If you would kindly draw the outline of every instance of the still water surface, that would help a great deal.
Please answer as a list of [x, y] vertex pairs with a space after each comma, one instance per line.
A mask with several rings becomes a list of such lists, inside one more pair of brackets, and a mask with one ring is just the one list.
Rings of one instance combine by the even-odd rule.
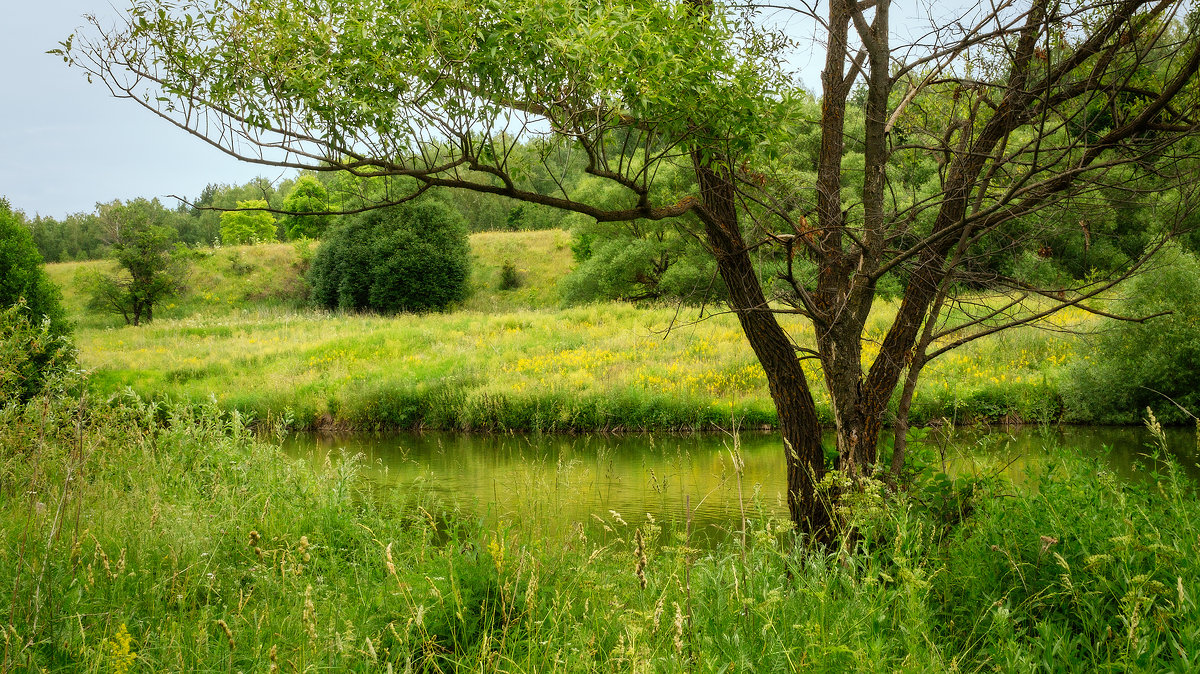
[[[684, 522], [690, 511], [692, 530], [701, 541], [719, 540], [740, 527], [743, 511], [748, 518], [786, 517], [782, 448], [777, 434], [744, 433], [740, 436], [741, 476], [734, 469], [734, 440], [726, 434], [662, 435], [474, 435], [439, 433], [300, 435], [285, 444], [288, 453], [319, 465], [343, 455], [361, 455], [362, 473], [382, 488], [395, 490], [403, 498], [479, 515], [487, 519], [532, 524], [548, 534], [562, 534], [581, 524], [591, 530], [620, 529], [652, 519], [667, 524]], [[926, 455], [955, 475], [1002, 475], [1017, 483], [1028, 481], [1075, 448], [1128, 479], [1137, 479], [1134, 466], [1147, 451], [1151, 436], [1142, 428], [1086, 427], [1026, 428], [932, 432], [926, 444]], [[1198, 475], [1197, 435], [1192, 429], [1168, 429], [1170, 449], [1193, 476]]]

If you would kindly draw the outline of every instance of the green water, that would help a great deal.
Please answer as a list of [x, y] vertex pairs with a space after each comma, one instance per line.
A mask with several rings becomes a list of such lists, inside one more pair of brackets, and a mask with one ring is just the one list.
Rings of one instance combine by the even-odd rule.
[[[320, 466], [343, 455], [361, 455], [362, 472], [380, 488], [396, 490], [397, 496], [448, 510], [465, 511], [490, 520], [534, 524], [549, 534], [564, 535], [582, 527], [591, 532], [621, 531], [652, 519], [670, 528], [687, 526], [698, 541], [721, 539], [741, 528], [742, 516], [757, 520], [787, 517], [782, 448], [777, 434], [743, 432], [737, 444], [726, 434], [667, 435], [474, 435], [438, 433], [303, 435], [288, 440], [286, 451]], [[932, 431], [920, 451], [925, 458], [954, 475], [1001, 475], [1016, 483], [1027, 482], [1074, 448], [1127, 479], [1138, 479], [1135, 463], [1144, 458], [1151, 437], [1141, 428], [1067, 427], [996, 430]], [[1167, 433], [1172, 453], [1196, 476], [1197, 438], [1193, 430], [1173, 429]], [[745, 465], [740, 472], [734, 469], [735, 450]]]

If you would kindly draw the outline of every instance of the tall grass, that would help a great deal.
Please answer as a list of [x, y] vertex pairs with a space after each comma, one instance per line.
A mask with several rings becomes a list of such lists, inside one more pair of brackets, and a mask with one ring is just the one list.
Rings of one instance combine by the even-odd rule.
[[613, 512], [600, 519], [614, 532], [601, 538], [587, 522], [550, 537], [535, 522], [492, 520], [419, 495], [373, 488], [361, 479], [354, 456], [314, 466], [286, 459], [272, 439], [252, 435], [239, 415], [218, 409], [159, 405], [128, 395], [104, 404], [84, 397], [46, 397], [0, 410], [0, 582], [6, 600], [0, 614], [0, 671], [203, 671], [837, 671], [1192, 671], [1200, 648], [1200, 620], [1195, 601], [1200, 580], [1200, 514], [1192, 485], [1171, 465], [1137, 483], [1122, 482], [1085, 461], [1067, 458], [1042, 475], [1035, 491], [1014, 491], [1009, 485], [972, 486], [951, 519], [930, 506], [939, 493], [922, 489], [895, 495], [869, 488], [847, 511], [859, 533], [828, 553], [804, 549], [787, 526], [745, 503], [745, 533], [707, 551], [693, 546], [689, 522], [663, 523]]

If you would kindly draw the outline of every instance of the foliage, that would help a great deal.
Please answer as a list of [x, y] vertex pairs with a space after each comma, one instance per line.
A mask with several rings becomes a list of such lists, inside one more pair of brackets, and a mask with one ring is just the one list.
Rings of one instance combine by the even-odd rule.
[[42, 316], [40, 321], [33, 321], [23, 298], [12, 305], [0, 308], [0, 407], [10, 402], [27, 400], [41, 392], [48, 382], [60, 380], [74, 367], [76, 354], [68, 337], [55, 329], [49, 316]]
[[265, 210], [253, 210], [270, 208], [267, 201], [259, 199], [238, 201], [235, 210], [221, 212], [221, 241], [225, 245], [252, 244], [276, 241], [276, 223], [273, 215]]
[[309, 272], [314, 302], [324, 308], [351, 311], [369, 310], [383, 312], [442, 310], [466, 297], [469, 291], [470, 253], [466, 226], [457, 214], [437, 202], [426, 201], [364, 213], [334, 230], [318, 249]]
[[41, 322], [44, 317], [49, 319], [51, 333], [57, 336], [66, 334], [69, 330], [62, 305], [60, 292], [49, 280], [43, 268], [43, 261], [25, 224], [24, 215], [18, 211], [13, 211], [8, 201], [0, 197], [0, 309], [6, 309], [17, 304], [23, 299], [23, 311], [36, 324]]
[[[697, 225], [693, 219], [661, 220], [638, 219], [629, 221], [601, 222], [587, 216], [575, 215], [568, 218], [574, 240], [573, 249], [578, 265], [563, 281], [560, 290], [564, 300], [572, 304], [600, 300], [681, 300], [693, 305], [725, 298], [724, 286], [711, 255], [697, 239], [687, 233]], [[628, 191], [595, 178], [584, 178], [578, 187], [577, 196], [615, 209], [631, 206], [634, 198]], [[669, 164], [658, 168], [659, 175], [652, 192], [661, 201], [678, 201], [694, 188], [687, 172]]]
[[318, 213], [330, 210], [329, 195], [324, 185], [312, 175], [302, 175], [297, 180], [282, 202], [282, 210], [292, 212], [281, 217], [281, 223], [287, 233], [288, 239], [311, 238], [320, 238], [328, 226], [331, 216], [321, 215], [303, 215], [307, 213]]
[[1196, 604], [1197, 542], [1195, 484], [1185, 477], [1180, 466], [1164, 456], [1162, 446], [1152, 447], [1160, 468], [1125, 481], [1094, 461], [1067, 460], [1064, 465], [1053, 465], [1037, 480], [1038, 494], [1008, 499], [982, 499], [978, 505], [980, 510], [951, 537], [944, 554], [946, 568], [955, 571], [932, 578], [931, 593], [939, 626], [934, 636], [968, 659], [989, 661], [1000, 671], [1145, 671], [1194, 669], [1199, 633], [1191, 624], [1200, 617]]
[[[215, 209], [234, 209], [238, 201], [264, 199], [274, 208], [282, 208], [283, 193], [288, 191], [294, 181], [284, 180], [277, 186], [259, 177], [242, 185], [226, 185], [210, 184], [191, 203], [182, 203], [174, 209], [165, 208], [157, 199], [147, 200], [159, 224], [174, 231], [175, 240], [191, 247], [212, 245], [220, 239], [220, 211]], [[39, 251], [47, 263], [99, 259], [111, 256], [110, 233], [101, 215], [106, 204], [98, 204], [93, 212], [71, 214], [61, 219], [43, 216], [38, 216], [26, 221]]]
[[187, 263], [183, 256], [177, 253], [172, 242], [174, 231], [160, 224], [161, 209], [154, 208], [156, 203], [140, 199], [123, 204], [116, 202], [103, 206], [100, 213], [111, 235], [111, 245], [115, 258], [116, 270], [108, 273], [97, 272], [84, 276], [82, 281], [90, 297], [89, 306], [100, 311], [120, 314], [127, 324], [136, 326], [153, 320], [154, 308], [165, 299], [179, 294], [184, 287]]
[[[841, 462], [863, 475], [876, 463], [879, 435], [894, 400], [903, 427], [924, 364], [965, 342], [1033, 322], [1098, 296], [1137, 269], [1145, 249], [1136, 233], [1099, 252], [1108, 274], [1062, 289], [1055, 274], [1042, 274], [1029, 293], [1030, 259], [1004, 264], [1015, 248], [1059, 237], [1066, 248], [1076, 241], [1067, 205], [1103, 194], [1138, 206], [1190, 185], [1195, 174], [1197, 128], [1192, 119], [1200, 61], [1200, 34], [1181, 4], [1083, 2], [1063, 14], [1053, 1], [994, 5], [955, 24], [931, 25], [928, 42], [893, 45], [891, 2], [833, 3], [818, 22], [827, 53], [818, 120], [805, 119], [805, 92], [786, 66], [793, 41], [755, 8], [725, 3], [668, 3], [640, 0], [598, 7], [580, 0], [462, 3], [449, 0], [399, 0], [380, 13], [368, 1], [320, 1], [300, 12], [294, 2], [148, 0], [135, 3], [115, 29], [95, 24], [88, 37], [67, 39], [57, 53], [106, 85], [235, 156], [268, 164], [265, 153], [282, 152], [278, 165], [393, 177], [402, 189], [378, 204], [400, 203], [433, 188], [457, 188], [572, 212], [606, 224], [668, 221], [703, 243], [779, 407], [793, 518], [823, 540], [833, 531], [830, 504], [815, 498], [825, 465], [816, 397], [800, 355], [816, 357], [833, 408]], [[589, 273], [623, 296], [654, 297], [680, 253], [658, 247], [665, 233], [596, 257], [604, 272], [637, 265], [632, 278]], [[560, 183], [552, 191], [534, 187], [513, 159], [534, 129], [546, 129], [543, 147], [580, 152], [587, 173], [610, 189]], [[879, 342], [868, 335], [868, 322], [888, 273], [903, 283], [903, 299]], [[772, 298], [816, 327], [813, 348], [792, 342], [773, 310]], [[1148, 238], [1176, 236], [1189, 204], [1170, 198], [1167, 223]], [[361, 277], [326, 295], [325, 304], [354, 305]], [[981, 288], [1008, 294], [1006, 307], [981, 306], [970, 293]], [[800, 134], [815, 165], [787, 157]], [[663, 188], [678, 167], [684, 194]], [[631, 281], [651, 289], [631, 294]]]
[[108, 254], [108, 248], [103, 236], [103, 228], [96, 213], [74, 213], [60, 220], [39, 215], [27, 222], [39, 251], [47, 263], [76, 260], [99, 259]]
[[[1151, 406], [1160, 418], [1170, 422], [1185, 421], [1200, 413], [1200, 303], [1200, 263], [1194, 255], [1170, 245], [1154, 260], [1152, 270], [1134, 280], [1121, 290], [1123, 297], [1113, 308], [1119, 315], [1136, 318], [1171, 312], [1143, 322], [1120, 322], [1092, 337], [1092, 360], [1072, 367], [1065, 394], [1072, 416], [1108, 422], [1128, 422], [1137, 418], [1137, 412]], [[1189, 411], [1179, 410], [1177, 403]]]

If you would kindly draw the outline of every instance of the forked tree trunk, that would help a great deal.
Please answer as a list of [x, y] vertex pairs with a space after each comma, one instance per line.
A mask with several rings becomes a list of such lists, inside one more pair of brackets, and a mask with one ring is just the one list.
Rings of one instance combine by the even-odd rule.
[[726, 168], [710, 164], [702, 164], [697, 160], [697, 172], [703, 203], [700, 214], [705, 226], [706, 237], [728, 291], [730, 304], [767, 377], [769, 391], [776, 408], [785, 457], [789, 511], [793, 521], [802, 532], [817, 542], [828, 542], [833, 535], [831, 504], [815, 489], [825, 473], [820, 423], [805, 375], [792, 342], [770, 310], [739, 228], [735, 197], [735, 188]]

